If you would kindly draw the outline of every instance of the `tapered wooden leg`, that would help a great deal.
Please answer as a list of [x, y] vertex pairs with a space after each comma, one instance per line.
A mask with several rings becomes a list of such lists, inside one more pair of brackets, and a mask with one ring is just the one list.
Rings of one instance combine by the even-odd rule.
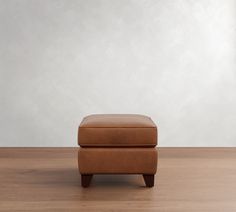
[[81, 174], [81, 183], [82, 187], [88, 187], [89, 186], [93, 175], [91, 174]]
[[153, 187], [154, 185], [154, 175], [150, 174], [152, 175], [147, 174], [143, 174], [143, 176], [145, 183], [147, 187]]

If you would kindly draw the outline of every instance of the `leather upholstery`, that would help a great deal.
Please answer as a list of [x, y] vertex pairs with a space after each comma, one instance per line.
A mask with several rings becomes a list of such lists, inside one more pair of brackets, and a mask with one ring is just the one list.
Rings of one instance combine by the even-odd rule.
[[82, 147], [155, 147], [157, 144], [157, 128], [153, 121], [149, 117], [141, 115], [127, 114], [102, 114], [100, 115], [91, 115], [84, 118], [81, 123], [79, 127], [78, 134], [78, 144]]
[[78, 154], [79, 170], [81, 174], [124, 174], [155, 174], [157, 167], [157, 152], [156, 148], [80, 148]]

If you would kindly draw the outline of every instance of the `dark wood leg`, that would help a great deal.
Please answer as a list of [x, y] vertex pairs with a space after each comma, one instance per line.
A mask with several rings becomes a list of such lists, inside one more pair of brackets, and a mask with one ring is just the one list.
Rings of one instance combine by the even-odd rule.
[[147, 187], [153, 187], [154, 185], [154, 175], [150, 174], [151, 175], [147, 174], [143, 174], [143, 176], [145, 183]]
[[82, 187], [88, 187], [89, 186], [93, 175], [91, 174], [81, 174], [81, 183]]

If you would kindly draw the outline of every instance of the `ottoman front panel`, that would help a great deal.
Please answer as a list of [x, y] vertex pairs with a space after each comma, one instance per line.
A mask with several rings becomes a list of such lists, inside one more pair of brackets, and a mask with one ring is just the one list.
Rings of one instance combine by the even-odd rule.
[[155, 174], [157, 167], [157, 152], [156, 148], [80, 148], [78, 155], [79, 171], [83, 174], [142, 174]]
[[124, 146], [135, 147], [139, 147], [137, 146], [144, 147], [152, 147], [156, 146], [157, 140], [157, 132], [155, 128], [80, 128], [79, 131], [79, 145], [82, 147], [96, 146], [97, 147], [106, 147], [104, 146], [111, 147], [111, 146], [118, 147]]
[[78, 137], [78, 142], [81, 147], [106, 147], [104, 146], [111, 147], [152, 147], [156, 146], [157, 142], [157, 127], [149, 117], [141, 115], [124, 115], [95, 115], [87, 116], [81, 123], [79, 128]]

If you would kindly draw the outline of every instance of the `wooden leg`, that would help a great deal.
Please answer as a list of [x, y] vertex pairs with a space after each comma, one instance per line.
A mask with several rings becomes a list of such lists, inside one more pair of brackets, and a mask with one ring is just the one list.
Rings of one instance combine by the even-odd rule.
[[145, 183], [147, 187], [153, 187], [154, 185], [154, 175], [152, 174], [148, 175], [150, 174], [143, 174], [143, 176]]
[[91, 174], [81, 174], [81, 183], [82, 187], [88, 187], [89, 186], [93, 175]]

